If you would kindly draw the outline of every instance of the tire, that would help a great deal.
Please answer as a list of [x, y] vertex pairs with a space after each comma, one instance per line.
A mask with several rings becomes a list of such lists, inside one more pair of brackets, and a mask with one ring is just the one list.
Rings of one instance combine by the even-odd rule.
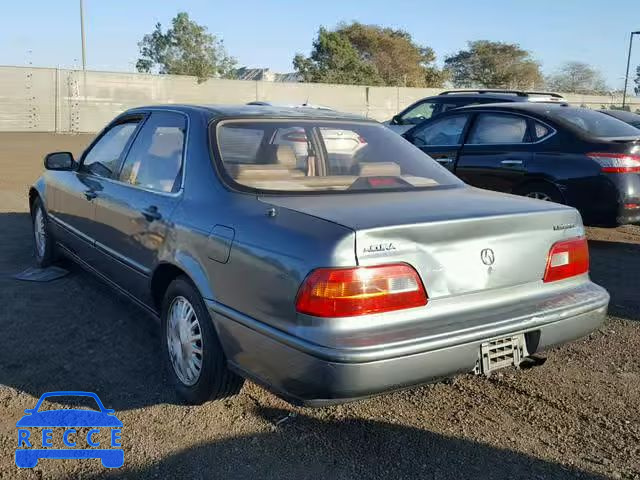
[[54, 262], [56, 254], [55, 249], [55, 243], [50, 231], [48, 218], [42, 202], [40, 198], [36, 198], [33, 204], [32, 211], [32, 226], [34, 245], [34, 252], [37, 265], [41, 268], [45, 268], [49, 266]]
[[558, 188], [551, 184], [542, 182], [537, 183], [529, 183], [518, 189], [515, 193], [519, 195], [546, 201], [549, 201], [562, 204], [564, 203], [564, 198]]
[[[209, 400], [225, 398], [239, 393], [245, 379], [228, 370], [225, 356], [211, 318], [200, 294], [188, 278], [181, 276], [174, 280], [167, 289], [163, 298], [161, 315], [162, 333], [162, 349], [169, 376], [179, 396], [191, 404], [201, 404]], [[188, 343], [187, 338], [194, 339]], [[193, 310], [193, 316], [189, 308]]]

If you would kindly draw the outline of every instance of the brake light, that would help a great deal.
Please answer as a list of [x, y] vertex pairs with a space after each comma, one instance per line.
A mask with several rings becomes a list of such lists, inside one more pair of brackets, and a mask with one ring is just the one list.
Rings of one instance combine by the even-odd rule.
[[609, 153], [587, 153], [587, 156], [597, 161], [601, 166], [601, 171], [609, 173], [640, 173], [640, 155], [633, 154]]
[[303, 143], [307, 143], [307, 138], [306, 134], [303, 130], [302, 132], [293, 132], [285, 134], [282, 138], [288, 141], [293, 142]]
[[385, 312], [427, 305], [427, 295], [416, 270], [406, 264], [391, 264], [368, 267], [344, 268], [324, 268], [316, 269], [308, 275], [299, 290], [296, 303], [296, 308], [298, 312], [320, 317], [346, 317]]
[[589, 272], [589, 257], [588, 246], [586, 238], [582, 237], [555, 243], [549, 252], [545, 274], [543, 279], [545, 283], [556, 281], [583, 274]]

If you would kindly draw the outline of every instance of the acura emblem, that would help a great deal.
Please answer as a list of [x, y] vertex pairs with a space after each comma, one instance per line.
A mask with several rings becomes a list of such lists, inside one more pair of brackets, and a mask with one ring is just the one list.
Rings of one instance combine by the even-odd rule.
[[494, 264], [495, 259], [495, 255], [492, 249], [488, 248], [486, 248], [481, 251], [480, 255], [481, 259], [484, 264], [489, 266]]

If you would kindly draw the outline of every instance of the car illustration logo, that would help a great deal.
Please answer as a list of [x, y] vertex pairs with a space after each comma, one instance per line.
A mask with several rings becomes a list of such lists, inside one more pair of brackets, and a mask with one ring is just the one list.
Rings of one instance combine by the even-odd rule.
[[[18, 433], [18, 447], [15, 452], [15, 464], [20, 468], [34, 468], [40, 459], [76, 459], [99, 458], [103, 466], [109, 468], [120, 468], [124, 462], [124, 454], [121, 444], [121, 429], [123, 424], [114, 414], [114, 410], [105, 408], [96, 393], [77, 391], [58, 391], [43, 394], [33, 409], [26, 409], [23, 417], [17, 421]], [[70, 409], [62, 409], [38, 411], [45, 399], [58, 396], [73, 397], [93, 397], [100, 410]], [[54, 448], [54, 440], [58, 443], [62, 442], [66, 448]], [[58, 433], [54, 437], [54, 429], [63, 429]], [[86, 435], [75, 429], [87, 430]], [[41, 429], [41, 434], [34, 430]]]
[[482, 262], [486, 265], [490, 266], [494, 264], [495, 259], [495, 255], [493, 250], [489, 248], [486, 248], [482, 250], [480, 255]]

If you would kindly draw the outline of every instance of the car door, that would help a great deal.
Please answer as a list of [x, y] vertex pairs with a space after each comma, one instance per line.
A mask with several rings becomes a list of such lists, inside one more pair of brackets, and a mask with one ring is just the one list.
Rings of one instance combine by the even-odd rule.
[[516, 114], [497, 112], [482, 112], [477, 114], [471, 126], [459, 156], [456, 168], [456, 174], [465, 182], [476, 187], [505, 192], [511, 192], [515, 186], [521, 183], [527, 171], [527, 166], [532, 159], [531, 140], [528, 117]]
[[451, 171], [455, 171], [455, 166], [467, 126], [471, 117], [470, 113], [460, 113], [447, 115], [426, 122], [407, 133], [404, 137], [443, 166]]
[[160, 254], [172, 232], [171, 215], [181, 198], [184, 167], [184, 156], [187, 134], [187, 117], [180, 112], [156, 110], [146, 119], [124, 159], [116, 181], [105, 182], [96, 202], [96, 224], [99, 230], [96, 234], [96, 249], [98, 254], [94, 266], [127, 291], [144, 302], [148, 302], [148, 281]]
[[95, 199], [100, 195], [103, 188], [102, 180], [111, 177], [117, 171], [124, 153], [138, 127], [139, 117], [121, 118], [106, 128], [89, 147], [82, 156], [77, 170], [53, 176], [50, 184], [53, 200], [49, 213], [56, 228], [55, 233], [57, 240], [85, 261], [89, 261], [94, 256], [95, 224]]

